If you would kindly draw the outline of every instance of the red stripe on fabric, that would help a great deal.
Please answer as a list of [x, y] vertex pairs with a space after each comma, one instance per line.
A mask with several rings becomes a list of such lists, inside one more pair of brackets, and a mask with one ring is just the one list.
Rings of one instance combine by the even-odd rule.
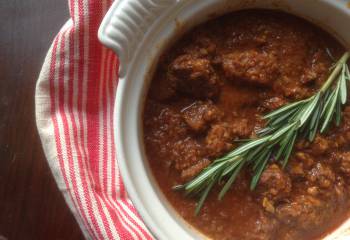
[[119, 175], [120, 191], [120, 197], [121, 199], [125, 199], [128, 198], [125, 188], [124, 181], [123, 183], [122, 177], [123, 176]]
[[104, 82], [102, 89], [103, 89], [103, 137], [104, 141], [103, 156], [104, 163], [103, 168], [103, 176], [102, 191], [107, 191], [107, 177], [108, 179], [107, 172], [107, 161], [109, 161], [107, 152], [109, 151], [108, 146], [107, 137], [108, 139], [107, 130], [107, 107], [108, 109], [107, 102], [107, 95], [105, 91], [106, 90], [107, 82], [109, 81], [110, 75], [110, 70], [112, 55], [110, 51], [108, 51], [108, 54], [106, 67], [105, 72], [106, 70], [106, 79], [103, 80]]
[[135, 224], [131, 216], [123, 210], [123, 208], [117, 200], [115, 203], [118, 207], [118, 209], [119, 213], [123, 215], [126, 219], [127, 218], [130, 223], [129, 225], [132, 225], [133, 228], [139, 230], [137, 231], [133, 231], [137, 234], [138, 238], [143, 239], [148, 239], [146, 235], [145, 235], [140, 227]]
[[[83, 2], [78, 2], [78, 6], [79, 16], [77, 24], [79, 41], [78, 45], [79, 47], [79, 55], [78, 78], [73, 81], [78, 81], [78, 95], [83, 96], [82, 88], [83, 88], [83, 80], [84, 75], [83, 71], [84, 61], [84, 31], [85, 25], [84, 23]], [[97, 224], [97, 217], [92, 210], [93, 206], [91, 206], [92, 202], [90, 194], [88, 191], [89, 185], [94, 182], [92, 179], [88, 179], [85, 175], [84, 168], [89, 174], [89, 169], [84, 165], [84, 161], [86, 159], [79, 159], [79, 167], [82, 171], [82, 175], [81, 177], [84, 191], [84, 195], [86, 195], [89, 199], [85, 202], [88, 206], [88, 211], [91, 218], [93, 222], [93, 226], [99, 233], [102, 236], [101, 230]], [[102, 216], [100, 216], [103, 222], [103, 225], [107, 227], [106, 231], [109, 238], [113, 238], [108, 225], [107, 219], [102, 209], [101, 203], [100, 203], [98, 198], [94, 198], [97, 204], [98, 212]], [[84, 136], [84, 129], [83, 120], [79, 117], [83, 110], [82, 98], [78, 98], [78, 106], [77, 108], [79, 113], [78, 120], [80, 126], [82, 131], [80, 135]], [[81, 142], [84, 142], [84, 138], [80, 136]]]
[[63, 32], [62, 37], [62, 39], [60, 45], [60, 53], [58, 53], [59, 57], [58, 72], [59, 72], [57, 81], [58, 81], [58, 110], [60, 113], [62, 119], [63, 125], [64, 135], [66, 144], [66, 148], [68, 160], [68, 164], [69, 164], [64, 170], [65, 172], [69, 171], [72, 182], [74, 194], [76, 197], [77, 201], [79, 205], [79, 209], [82, 210], [82, 214], [84, 212], [82, 207], [80, 203], [81, 203], [81, 200], [79, 194], [77, 190], [77, 186], [73, 172], [74, 170], [74, 166], [72, 162], [72, 155], [71, 144], [69, 136], [69, 132], [68, 123], [65, 115], [64, 104], [64, 72], [65, 50], [65, 38], [66, 32]]
[[[73, 160], [72, 147], [74, 140], [70, 139], [69, 129], [70, 129], [66, 114], [66, 111], [64, 106], [66, 103], [64, 97], [65, 92], [64, 85], [64, 72], [65, 50], [65, 40], [64, 38], [66, 33], [64, 31], [63, 35], [63, 39], [61, 44], [61, 48], [59, 70], [59, 74], [58, 79], [59, 85], [59, 111], [61, 114], [63, 124], [64, 134], [66, 146], [69, 168], [65, 170], [70, 172], [70, 176], [72, 181], [73, 189], [75, 195], [83, 218], [88, 219], [83, 208], [82, 201], [80, 194], [78, 191], [77, 177], [81, 178], [83, 184], [83, 175], [77, 176], [75, 171], [76, 171]], [[90, 214], [90, 218], [94, 226], [97, 227], [97, 232], [100, 236], [99, 237], [103, 236], [99, 228], [98, 227], [97, 222]], [[91, 203], [91, 199], [88, 192], [86, 184], [83, 188], [84, 190], [84, 195], [88, 197], [86, 203]], [[84, 169], [80, 162], [80, 154], [77, 154], [77, 158], [80, 169]], [[79, 147], [76, 143], [74, 147]], [[75, 123], [73, 120], [69, 122]], [[74, 117], [70, 119], [74, 119]]]
[[[99, 121], [101, 121], [101, 126], [99, 129], [99, 138], [102, 130], [102, 134], [103, 135], [105, 130], [104, 121], [104, 108], [105, 104], [104, 103], [105, 95], [103, 89], [104, 91], [105, 82], [107, 78], [107, 69], [108, 57], [108, 53], [106, 49], [103, 49], [103, 57], [101, 64], [101, 73], [102, 79], [98, 80], [100, 81], [99, 88], [99, 105], [100, 109], [99, 117]], [[102, 158], [99, 164], [100, 165], [98, 169], [98, 177], [100, 185], [100, 191], [103, 192], [105, 188], [104, 177], [103, 179], [103, 174], [105, 171], [105, 158], [106, 160], [105, 153], [105, 141], [106, 139], [102, 135], [102, 140], [100, 142], [99, 155], [100, 157], [102, 153]], [[102, 175], [100, 170], [102, 167]], [[102, 115], [102, 120], [101, 117], [101, 113]]]
[[69, 8], [70, 16], [73, 22], [75, 21], [74, 11], [75, 7], [75, 0], [71, 0], [68, 2]]
[[[141, 226], [136, 222], [132, 216], [130, 216], [131, 221], [139, 228], [137, 229], [140, 229], [146, 238], [148, 240], [152, 240], [154, 239], [150, 234], [148, 230], [145, 225]], [[126, 200], [124, 202], [122, 199], [122, 201], [131, 212], [140, 220], [142, 220], [141, 219], [138, 213], [134, 207], [134, 206], [130, 204], [130, 202]], [[129, 215], [126, 211], [122, 208], [125, 214]]]
[[110, 118], [111, 120], [112, 104], [110, 89], [114, 86], [112, 85], [113, 81], [113, 56], [114, 56], [113, 52], [111, 52], [111, 56], [109, 62], [109, 77], [106, 82], [106, 86], [105, 90], [106, 94], [106, 100], [107, 100], [106, 104], [107, 108], [106, 114], [106, 125], [109, 131], [106, 133], [108, 134], [107, 139], [107, 154], [108, 152], [107, 159], [108, 159], [106, 176], [107, 180], [106, 192], [108, 196], [108, 198], [112, 198], [112, 194], [113, 188], [112, 186], [113, 184], [112, 165], [113, 167], [112, 151], [114, 147], [112, 145], [112, 141], [111, 141], [113, 129], [112, 128]]
[[[80, 115], [85, 111], [89, 112], [88, 108], [89, 104], [84, 107], [84, 103], [82, 101], [84, 97], [84, 93], [83, 91], [85, 78], [84, 65], [88, 65], [87, 70], [91, 69], [90, 63], [89, 59], [99, 59], [98, 56], [86, 56], [89, 58], [85, 60], [85, 51], [96, 53], [98, 49], [94, 49], [94, 51], [89, 51], [90, 44], [88, 41], [85, 46], [85, 34], [89, 34], [91, 33], [84, 28], [88, 28], [89, 24], [88, 20], [85, 20], [84, 5], [87, 7], [86, 3], [82, 0], [78, 0], [79, 30], [79, 54], [80, 56], [78, 76], [79, 81], [78, 85], [79, 87], [78, 96], [83, 96], [78, 101], [78, 112], [80, 113], [78, 118], [81, 126], [81, 130], [80, 140], [81, 138], [83, 143], [85, 140], [85, 127], [83, 117], [85, 117]], [[108, 238], [112, 239], [113, 237], [107, 217], [104, 211], [103, 212], [103, 207], [98, 196], [94, 196], [97, 204], [98, 212], [99, 213], [106, 231]], [[88, 185], [94, 180], [88, 178], [91, 178], [89, 169], [87, 169], [88, 175], [89, 176], [85, 176], [85, 171], [81, 171], [83, 175], [82, 182], [84, 190], [86, 190]], [[92, 9], [88, 8], [91, 12], [87, 12], [87, 16], [90, 16], [92, 12], [98, 12], [99, 8]], [[93, 220], [97, 222], [95, 213], [92, 210], [90, 205], [89, 210], [94, 217]], [[86, 158], [81, 161], [89, 162], [88, 161], [95, 158]], [[88, 94], [90, 100], [94, 95]], [[87, 78], [87, 84], [89, 87], [89, 78]], [[83, 168], [84, 163], [82, 162], [81, 169], [85, 169]], [[87, 133], [89, 133], [89, 129], [86, 129]], [[98, 227], [95, 223], [93, 227]], [[90, 71], [88, 75], [90, 77]], [[92, 202], [86, 202], [90, 204]], [[95, 195], [94, 190], [93, 193]]]
[[[69, 64], [70, 68], [69, 69], [68, 90], [68, 100], [67, 104], [68, 106], [68, 110], [67, 114], [71, 120], [73, 136], [74, 142], [74, 146], [77, 152], [78, 160], [80, 167], [78, 167], [82, 170], [84, 169], [81, 165], [81, 161], [82, 152], [77, 140], [78, 138], [78, 127], [76, 124], [76, 122], [73, 111], [74, 107], [74, 94], [73, 90], [74, 86], [74, 81], [77, 81], [74, 79], [75, 67], [75, 60], [74, 62], [75, 54], [74, 55], [75, 47], [75, 39], [74, 37], [76, 29], [74, 28], [73, 28], [71, 33], [69, 36], [70, 41], [69, 50]], [[90, 196], [86, 188], [84, 188], [84, 195], [89, 197], [88, 201], [92, 201], [91, 200]], [[90, 218], [94, 224], [95, 225], [97, 226], [96, 220], [92, 219], [92, 216], [90, 212]], [[91, 232], [93, 231], [90, 225], [88, 225], [89, 231]], [[101, 231], [100, 231], [99, 235], [102, 236]], [[72, 169], [74, 169], [73, 167], [73, 163], [71, 163], [72, 165]], [[71, 156], [70, 159], [71, 160], [73, 156]], [[84, 214], [85, 216], [85, 212], [83, 212]]]
[[137, 227], [131, 222], [129, 217], [122, 212], [123, 211], [119, 209], [122, 208], [118, 205], [116, 201], [114, 202], [113, 200], [113, 205], [116, 210], [116, 211], [120, 217], [127, 225], [130, 229], [130, 233], [131, 231], [135, 236], [136, 239], [142, 239], [140, 240], [146, 239], [142, 235]]
[[[88, 90], [87, 109], [86, 109], [89, 114], [89, 123], [98, 123], [97, 129], [95, 124], [90, 126], [88, 125], [87, 133], [88, 135], [89, 145], [92, 144], [95, 148], [103, 139], [99, 139], [98, 134], [98, 130], [101, 124], [96, 118], [97, 114], [91, 116], [91, 113], [98, 113], [98, 102], [95, 100], [98, 99], [98, 88], [99, 72], [95, 70], [99, 67], [94, 65], [96, 62], [89, 61], [85, 64], [89, 64], [88, 83]], [[93, 9], [89, 14], [92, 21], [88, 23], [89, 25], [89, 32], [90, 40], [88, 45], [92, 50], [89, 59], [101, 59], [101, 45], [98, 41], [97, 36], [97, 30], [100, 22], [102, 18], [101, 9], [101, 2], [90, 1], [89, 4], [89, 9]], [[120, 232], [122, 239], [130, 239], [131, 236], [129, 232], [125, 230], [123, 226], [121, 226], [118, 218], [115, 214], [115, 210], [107, 207], [107, 210], [115, 224], [117, 224], [117, 228]], [[89, 147], [89, 152], [98, 157], [98, 151]], [[105, 202], [108, 200], [102, 195], [98, 196]], [[107, 227], [107, 230], [110, 235], [110, 229], [111, 228]], [[108, 222], [103, 223], [108, 227]], [[91, 117], [95, 117], [95, 121], [92, 120]], [[101, 206], [99, 202], [99, 209]], [[92, 155], [90, 159], [93, 159]], [[99, 159], [102, 161], [105, 159]]]
[[[83, 35], [82, 30], [84, 27], [84, 23], [80, 23], [82, 22], [79, 16], [83, 15], [79, 12], [79, 9], [83, 9], [78, 5], [76, 4], [77, 0], [71, 0], [69, 1], [71, 8], [71, 18], [73, 19], [74, 25], [74, 32], [73, 36], [77, 36], [78, 39], [82, 39]], [[78, 62], [79, 67], [78, 65], [77, 69], [80, 69], [84, 60], [84, 56], [83, 56], [79, 54], [76, 56], [71, 57], [71, 61], [76, 62]], [[78, 83], [78, 89], [82, 89], [81, 82], [82, 78], [80, 77], [78, 73], [78, 78], [79, 79], [75, 80], [75, 75], [71, 73], [70, 78], [71, 80], [72, 78], [72, 82], [77, 81]], [[80, 42], [73, 38], [75, 42], [78, 42], [77, 46], [78, 52], [82, 47], [81, 40]], [[82, 97], [78, 98], [78, 106], [79, 112], [80, 114], [82, 110], [81, 108], [79, 109], [79, 106], [83, 106], [82, 105], [81, 101]], [[79, 130], [83, 129], [83, 125], [78, 120], [78, 122], [80, 126]], [[75, 11], [78, 10], [78, 19], [75, 18]], [[86, 153], [83, 149], [81, 152], [84, 154], [84, 158], [86, 158]], [[89, 162], [87, 160], [88, 167], [87, 171], [90, 172]], [[93, 178], [91, 178], [92, 182], [91, 184], [94, 184]], [[77, 139], [83, 140], [80, 138], [74, 137]], [[84, 3], [80, 2], [81, 6]], [[79, 146], [83, 148], [84, 148], [84, 143], [83, 146]], [[72, 101], [74, 100], [73, 98]]]
[[[139, 235], [138, 235], [132, 230], [130, 229], [132, 228], [131, 225], [126, 222], [123, 218], [124, 217], [125, 219], [125, 216], [120, 213], [121, 212], [116, 209], [115, 208], [115, 212], [118, 218], [119, 220], [120, 218], [120, 223], [122, 220], [125, 226], [122, 227], [124, 227], [126, 231], [128, 231], [131, 237], [129, 238], [124, 238], [129, 240], [132, 240], [130, 239], [139, 240], [140, 239]], [[134, 234], [134, 236], [131, 235]]]
[[[98, 117], [98, 88], [93, 81], [92, 77], [88, 77], [88, 84], [87, 95], [88, 97], [86, 105], [86, 113], [89, 120], [87, 124], [87, 129], [82, 128], [81, 133], [79, 137], [84, 141], [85, 130], [86, 131], [88, 144], [86, 151], [88, 151], [86, 154], [87, 161], [89, 161], [91, 173], [97, 188], [100, 186], [98, 176], [98, 163], [99, 159], [98, 150], [99, 139], [98, 134], [98, 126], [95, 124], [99, 124]], [[82, 91], [83, 67], [86, 63], [90, 67], [87, 69], [91, 69], [88, 61], [85, 63], [84, 58], [84, 52], [83, 48], [80, 48], [80, 56], [83, 56], [79, 61], [79, 70], [78, 74], [79, 84], [79, 89], [78, 96], [82, 96]], [[78, 101], [79, 122], [81, 126], [84, 126], [82, 113], [83, 109], [82, 97], [80, 97]], [[101, 59], [100, 49], [97, 48], [90, 54], [89, 58], [94, 59]], [[84, 33], [81, 29], [79, 36], [79, 46], [84, 46]], [[97, 79], [99, 78], [96, 73], [92, 76]], [[97, 68], [92, 70], [97, 72]], [[80, 7], [79, 12], [83, 11]], [[82, 4], [82, 1], [79, 1], [80, 5]], [[79, 20], [83, 22], [83, 19]], [[90, 76], [90, 70], [88, 74]], [[78, 14], [81, 15], [81, 13]]]
[[[58, 42], [59, 36], [60, 38], [61, 33], [60, 33], [55, 40], [53, 52], [52, 57], [53, 55], [52, 61], [49, 79], [50, 77], [50, 83], [51, 105], [51, 115], [53, 119], [54, 125], [54, 129], [56, 138], [57, 154], [60, 163], [61, 169], [60, 169], [64, 178], [65, 184], [69, 190], [69, 185], [65, 170], [64, 169], [65, 164], [64, 163], [62, 156], [62, 149], [59, 130], [58, 123], [56, 116], [56, 110], [55, 106], [56, 106], [55, 86], [54, 81], [55, 79], [56, 61]], [[80, 208], [75, 205], [74, 197], [72, 196], [70, 191], [68, 191], [72, 200], [72, 201], [75, 206], [75, 208], [79, 209]], [[61, 39], [61, 41], [63, 41], [64, 42], [65, 41]]]
[[[75, 28], [73, 27], [71, 33], [70, 31], [69, 40], [69, 69], [68, 90], [68, 103], [67, 101], [68, 107], [68, 115], [72, 121], [71, 120], [72, 124], [73, 138], [77, 140], [77, 128], [76, 124], [74, 120], [74, 114], [72, 111], [74, 105], [73, 100], [73, 93], [74, 83], [73, 85], [74, 79], [74, 74], [75, 68], [74, 55], [75, 57], [74, 50], [75, 50], [74, 45], [74, 40]], [[77, 143], [75, 141], [75, 148], [78, 153], [78, 156], [81, 156], [81, 152], [79, 147]], [[90, 233], [93, 233], [93, 231], [90, 225], [91, 224], [88, 224], [88, 228]], [[73, 0], [72, 10], [70, 10], [74, 12], [74, 2]], [[86, 216], [86, 215], [85, 212], [82, 213]]]
[[[51, 115], [54, 127], [55, 137], [56, 146], [57, 150], [57, 155], [59, 162], [61, 173], [63, 177], [65, 184], [67, 187], [67, 189], [69, 189], [69, 185], [66, 173], [64, 169], [65, 169], [65, 165], [63, 159], [61, 142], [59, 130], [58, 123], [56, 116], [56, 105], [55, 86], [54, 82], [55, 78], [56, 62], [57, 51], [58, 43], [61, 33], [59, 33], [54, 42], [54, 45], [52, 55], [52, 60], [50, 68], [49, 78], [50, 86], [50, 93], [51, 111]], [[67, 191], [71, 199], [74, 206], [80, 213], [80, 215], [83, 211], [77, 206], [73, 196], [71, 192]], [[82, 219], [84, 223], [90, 234], [93, 234], [90, 231], [89, 225], [86, 223], [86, 219], [82, 215]]]

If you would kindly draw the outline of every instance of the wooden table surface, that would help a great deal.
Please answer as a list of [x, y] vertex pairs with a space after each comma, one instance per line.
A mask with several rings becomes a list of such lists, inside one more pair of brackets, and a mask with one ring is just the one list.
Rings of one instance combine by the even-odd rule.
[[65, 0], [0, 0], [0, 148], [0, 240], [39, 240], [43, 239], [48, 240], [76, 240], [83, 239], [81, 232], [57, 187], [45, 160], [35, 124], [34, 111], [34, 97], [35, 85], [46, 53], [56, 33], [68, 18], [68, 6]]

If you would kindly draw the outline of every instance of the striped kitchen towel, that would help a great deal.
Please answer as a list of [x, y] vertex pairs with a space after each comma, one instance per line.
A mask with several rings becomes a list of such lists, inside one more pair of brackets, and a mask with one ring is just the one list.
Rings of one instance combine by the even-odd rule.
[[97, 38], [97, 32], [102, 19], [113, 0], [69, 0], [69, 6], [71, 18], [60, 31], [54, 41], [48, 53], [38, 80], [36, 91], [36, 120], [46, 156], [59, 188], [62, 192], [69, 206], [87, 239], [153, 239], [135, 210], [127, 195], [119, 173], [116, 159], [112, 115], [115, 95], [118, 84], [118, 60], [114, 53], [101, 45]]

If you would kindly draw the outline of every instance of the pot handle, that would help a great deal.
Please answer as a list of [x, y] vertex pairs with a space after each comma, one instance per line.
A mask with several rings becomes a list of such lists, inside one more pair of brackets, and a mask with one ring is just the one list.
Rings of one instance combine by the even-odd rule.
[[119, 77], [122, 78], [126, 75], [126, 68], [129, 62], [135, 53], [139, 42], [143, 37], [143, 36], [158, 17], [170, 6], [177, 3], [180, 0], [118, 0], [114, 2], [104, 18], [98, 32], [98, 37], [102, 44], [116, 52], [119, 58], [120, 65], [119, 72]]

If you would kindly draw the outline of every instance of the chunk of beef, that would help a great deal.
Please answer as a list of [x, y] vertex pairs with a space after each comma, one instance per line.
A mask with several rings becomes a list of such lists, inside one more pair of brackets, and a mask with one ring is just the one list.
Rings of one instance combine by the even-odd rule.
[[267, 110], [271, 111], [281, 107], [289, 102], [284, 98], [282, 97], [273, 97], [266, 100], [262, 103], [263, 108], [265, 108]]
[[211, 56], [215, 54], [217, 47], [215, 42], [212, 37], [206, 36], [208, 34], [204, 34], [200, 32], [198, 32], [192, 34], [193, 39], [190, 40], [192, 40], [191, 44], [187, 47], [185, 48], [185, 52], [188, 54], [195, 55], [199, 57], [202, 57]]
[[337, 154], [336, 158], [337, 157], [340, 162], [340, 171], [347, 175], [348, 176], [350, 176], [350, 152], [343, 152], [345, 153]]
[[318, 134], [312, 143], [311, 146], [312, 154], [317, 156], [318, 155], [322, 155], [326, 153], [332, 148], [332, 144], [330, 141], [323, 137], [319, 135]]
[[332, 129], [333, 134], [330, 137], [329, 135], [329, 139], [333, 148], [341, 148], [345, 146], [349, 143], [350, 139], [350, 107], [348, 106], [346, 106], [343, 111], [342, 119], [341, 124], [340, 126], [334, 129]]
[[254, 130], [252, 125], [250, 124], [249, 123], [247, 119], [243, 118], [244, 119], [236, 119], [231, 123], [233, 135], [234, 135], [240, 138], [247, 138], [251, 136]]
[[284, 76], [282, 72], [280, 79], [280, 80], [274, 82], [273, 86], [273, 90], [280, 93], [281, 94], [285, 97], [289, 99], [293, 99], [293, 101], [300, 100], [304, 99], [311, 96], [313, 93], [308, 87], [302, 86], [300, 82], [294, 77]]
[[188, 180], [190, 179], [199, 173], [206, 167], [211, 163], [208, 159], [203, 159], [194, 165], [187, 168], [181, 171], [181, 178], [184, 180]]
[[294, 178], [300, 178], [305, 176], [305, 172], [304, 165], [303, 163], [299, 161], [295, 158], [292, 157], [289, 161], [288, 165], [287, 166], [287, 170], [291, 177]]
[[317, 186], [310, 186], [312, 187], [308, 187], [307, 190], [306, 190], [309, 195], [313, 196], [317, 197], [316, 196], [320, 194], [320, 188]]
[[220, 86], [218, 77], [216, 73], [212, 67], [210, 61], [206, 58], [200, 58], [190, 54], [185, 54], [178, 57], [170, 64], [169, 69], [169, 81], [176, 81], [178, 91], [193, 97], [201, 99], [214, 98], [219, 95]]
[[[181, 115], [170, 109], [158, 104], [152, 104], [154, 115], [152, 118], [148, 118], [145, 122], [145, 133], [147, 148], [149, 151], [153, 151], [158, 152], [160, 156], [164, 159], [164, 165], [169, 167], [173, 165], [175, 159], [168, 155], [172, 150], [172, 146], [175, 142], [185, 138], [188, 132], [188, 128]], [[147, 109], [145, 110], [149, 112], [151, 110]]]
[[241, 51], [236, 51], [222, 56], [222, 65], [223, 71], [227, 79], [235, 81], [237, 80], [241, 80], [260, 85], [270, 85], [278, 76], [278, 61], [275, 55], [266, 53], [261, 53], [253, 49], [249, 50]]
[[200, 132], [208, 128], [210, 123], [220, 119], [223, 115], [223, 112], [222, 112], [210, 101], [205, 102], [201, 101], [197, 101], [194, 103], [182, 110], [182, 114], [186, 122], [191, 129], [196, 132]]
[[265, 210], [266, 211], [272, 213], [276, 212], [275, 211], [275, 205], [274, 207], [275, 203], [273, 201], [266, 197], [264, 197], [262, 201], [262, 205]]
[[[176, 113], [175, 111], [171, 110], [168, 108], [164, 108], [156, 118], [155, 118], [151, 120], [155, 122], [151, 126], [155, 126], [154, 132], [154, 136], [155, 138], [163, 141], [163, 139], [166, 140], [172, 139], [174, 141], [181, 139], [186, 136], [188, 129], [186, 124], [180, 114]], [[162, 126], [160, 128], [156, 127], [158, 126]]]
[[231, 123], [223, 122], [212, 125], [206, 137], [205, 141], [207, 149], [208, 155], [211, 157], [216, 157], [220, 156], [233, 148], [233, 141], [235, 138], [248, 137], [251, 133], [253, 129], [251, 125], [249, 125], [247, 119], [237, 119]]
[[298, 228], [305, 229], [311, 229], [319, 226], [323, 223], [328, 220], [328, 217], [330, 212], [325, 209], [324, 202], [314, 197], [307, 195], [295, 195], [295, 197], [288, 202], [281, 204], [277, 206], [275, 214], [278, 219], [282, 222], [286, 224], [291, 225]]
[[304, 151], [307, 150], [312, 156], [299, 156], [306, 158], [304, 157], [310, 158], [313, 156], [315, 157], [321, 156], [329, 152], [334, 146], [334, 140], [326, 138], [318, 134], [317, 134], [314, 140], [311, 142], [307, 140], [303, 139], [297, 142], [296, 147], [296, 149]]
[[[292, 186], [291, 180], [289, 176], [276, 164], [272, 164], [266, 168], [263, 172], [260, 179], [258, 187], [258, 191], [261, 191], [263, 195], [272, 200], [273, 201], [277, 201], [287, 197], [290, 194]], [[267, 203], [264, 205], [268, 205]]]
[[207, 135], [205, 141], [208, 153], [209, 156], [213, 157], [217, 157], [221, 155], [229, 150], [233, 147], [233, 143], [234, 135], [232, 130], [232, 126], [227, 123], [220, 123], [218, 124], [212, 125], [212, 126]]
[[315, 163], [315, 159], [310, 154], [303, 152], [297, 152], [295, 155], [295, 156], [299, 162], [303, 163], [303, 165], [305, 169], [310, 169]]
[[331, 167], [325, 164], [318, 162], [309, 172], [307, 178], [308, 182], [307, 183], [308, 187], [306, 192], [312, 196], [320, 196], [326, 201], [330, 203], [330, 205], [334, 205], [334, 202], [342, 202], [346, 195], [345, 183], [342, 177], [335, 174]]
[[315, 82], [322, 84], [327, 76], [329, 70], [329, 66], [330, 62], [329, 63], [328, 57], [324, 50], [319, 49], [319, 50], [312, 54], [312, 56], [309, 60], [308, 64], [305, 68], [301, 78], [301, 82], [304, 84], [309, 84]]
[[350, 139], [350, 131], [342, 131], [342, 129], [337, 129], [338, 131], [338, 133], [334, 135], [333, 134], [330, 138], [331, 147], [335, 148], [339, 148], [343, 147], [347, 145]]
[[287, 171], [289, 174], [293, 179], [298, 178], [303, 178], [307, 175], [309, 170], [314, 166], [315, 162], [315, 160], [312, 155], [308, 154], [304, 152], [299, 151], [292, 155], [288, 165], [287, 166]]
[[303, 150], [302, 151], [306, 149], [310, 146], [311, 142], [306, 139], [302, 139], [304, 138], [300, 139], [300, 140], [296, 142], [295, 147], [295, 149], [299, 150]]
[[177, 141], [173, 146], [171, 150], [171, 158], [174, 162], [175, 164], [175, 168], [178, 170], [184, 170], [197, 164], [201, 161], [202, 161], [205, 156], [205, 152], [203, 147], [195, 140], [189, 137], [185, 139]]
[[158, 74], [158, 79], [154, 79], [150, 88], [150, 94], [151, 98], [160, 101], [166, 101], [173, 98], [176, 94], [177, 88], [177, 82], [175, 78], [168, 77], [162, 76], [165, 74]]
[[323, 163], [319, 162], [310, 170], [310, 171], [307, 177], [307, 180], [312, 183], [321, 188], [329, 188], [333, 186], [335, 181], [335, 174], [331, 168], [331, 167]]
[[342, 204], [345, 200], [348, 192], [344, 179], [340, 176], [337, 176], [336, 178], [336, 182], [333, 190], [335, 194], [329, 196], [334, 197], [336, 198], [338, 202], [342, 202]]

